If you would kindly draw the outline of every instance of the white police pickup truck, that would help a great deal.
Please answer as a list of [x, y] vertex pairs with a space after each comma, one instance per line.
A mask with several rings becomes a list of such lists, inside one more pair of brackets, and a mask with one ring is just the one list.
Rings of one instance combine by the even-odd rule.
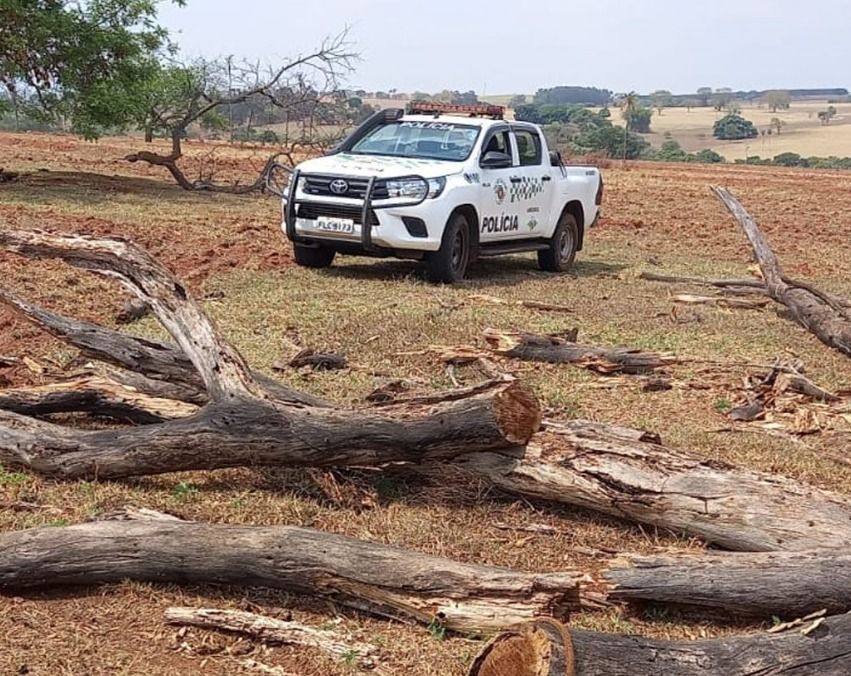
[[503, 109], [496, 106], [461, 106], [416, 102], [406, 111], [394, 109], [377, 112], [325, 156], [303, 162], [293, 169], [283, 200], [283, 230], [293, 244], [296, 263], [310, 267], [328, 267], [338, 253], [426, 260], [430, 280], [449, 284], [463, 278], [470, 262], [482, 257], [536, 250], [541, 269], [557, 272], [570, 268], [583, 243], [586, 229], [597, 221], [603, 192], [603, 180], [597, 168], [564, 165], [559, 155], [548, 151], [546, 140], [537, 125], [503, 120]]

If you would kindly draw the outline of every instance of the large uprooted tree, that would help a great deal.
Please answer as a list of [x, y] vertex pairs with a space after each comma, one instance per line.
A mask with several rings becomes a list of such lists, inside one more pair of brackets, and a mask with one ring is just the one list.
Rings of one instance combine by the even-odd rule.
[[[171, 141], [171, 152], [165, 155], [143, 150], [125, 157], [132, 162], [142, 161], [166, 168], [182, 188], [189, 190], [208, 190], [232, 192], [250, 192], [262, 186], [270, 166], [282, 153], [292, 165], [294, 152], [309, 150], [328, 145], [335, 137], [321, 131], [321, 127], [346, 122], [346, 101], [339, 91], [341, 76], [350, 70], [355, 54], [351, 52], [345, 32], [324, 42], [312, 53], [302, 55], [277, 66], [263, 66], [258, 63], [235, 63], [232, 59], [198, 60], [188, 64], [160, 64], [156, 71], [139, 89], [140, 103], [135, 123], [144, 130], [147, 141], [155, 135], [164, 135]], [[240, 185], [223, 185], [216, 183], [210, 174], [191, 180], [178, 164], [183, 154], [182, 143], [193, 125], [216, 129], [227, 128], [229, 120], [224, 115], [233, 115], [233, 107], [238, 105], [248, 109], [247, 130], [251, 130], [255, 115], [285, 120], [284, 138], [273, 137], [280, 145], [279, 150], [269, 157], [263, 169], [248, 183]]]

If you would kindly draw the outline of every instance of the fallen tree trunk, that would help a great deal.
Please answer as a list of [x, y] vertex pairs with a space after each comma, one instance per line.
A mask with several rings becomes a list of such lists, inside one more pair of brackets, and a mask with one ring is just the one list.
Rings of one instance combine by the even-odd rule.
[[785, 276], [778, 260], [757, 224], [737, 200], [724, 188], [714, 187], [713, 191], [738, 222], [748, 239], [763, 276], [768, 295], [777, 302], [785, 306], [796, 321], [819, 338], [825, 344], [851, 357], [851, 315], [848, 310], [826, 294], [806, 283], [792, 280]]
[[[851, 614], [828, 618], [800, 632], [749, 635], [690, 641], [674, 641], [570, 629], [550, 629], [546, 634], [538, 628], [539, 641], [533, 652], [521, 643], [501, 654], [491, 648], [502, 640], [502, 634], [492, 641], [474, 663], [475, 668], [483, 657], [490, 657], [489, 670], [470, 670], [470, 676], [683, 676], [769, 676], [775, 674], [785, 674], [793, 676], [847, 676], [851, 671]], [[531, 659], [549, 650], [553, 655], [563, 654], [566, 641], [573, 645], [573, 669], [534, 671], [531, 667], [541, 663]], [[554, 624], [538, 621], [533, 624], [538, 627]], [[507, 636], [517, 635], [521, 630], [513, 629]]]
[[249, 398], [212, 402], [190, 417], [139, 427], [90, 431], [73, 429], [0, 410], [0, 463], [8, 467], [25, 468], [53, 478], [113, 479], [178, 471], [246, 466], [322, 467], [412, 462], [451, 458], [471, 451], [510, 447], [527, 442], [541, 418], [533, 393], [518, 381], [485, 383], [459, 398], [448, 394], [442, 402], [422, 404], [415, 402], [380, 408], [380, 412], [317, 408], [294, 409], [274, 401]]
[[631, 521], [693, 535], [730, 550], [751, 551], [799, 550], [846, 546], [851, 539], [851, 500], [777, 475], [760, 473], [662, 446], [654, 435], [611, 425], [583, 421], [559, 422], [548, 421], [523, 452], [476, 453], [460, 457], [454, 462], [510, 493], [578, 506]]
[[512, 332], [487, 329], [483, 335], [493, 351], [500, 356], [530, 361], [541, 361], [551, 363], [571, 363], [602, 373], [612, 373], [621, 372], [635, 374], [645, 373], [675, 363], [676, 359], [672, 356], [623, 347], [603, 347], [579, 344], [557, 335], [541, 335], [523, 332]]
[[164, 612], [165, 621], [170, 624], [213, 629], [245, 634], [264, 642], [304, 646], [318, 649], [338, 659], [343, 658], [350, 659], [361, 668], [372, 668], [376, 665], [373, 657], [378, 651], [377, 647], [371, 644], [352, 640], [336, 631], [315, 628], [295, 621], [278, 619], [241, 611], [204, 608], [171, 607]]
[[51, 586], [104, 584], [124, 580], [184, 583], [218, 583], [272, 587], [318, 596], [379, 615], [441, 625], [458, 631], [489, 631], [542, 615], [563, 616], [579, 607], [578, 584], [582, 576], [571, 572], [541, 574], [523, 573], [496, 567], [466, 564], [375, 543], [305, 528], [220, 525], [185, 522], [148, 512], [139, 520], [106, 520], [65, 527], [43, 528], [0, 534], [0, 588], [13, 591]]
[[627, 562], [610, 567], [604, 574], [604, 578], [612, 587], [608, 594], [608, 600], [623, 602], [641, 601], [712, 608], [737, 616], [795, 618], [823, 609], [830, 613], [842, 613], [851, 610], [851, 555], [844, 550], [820, 550], [805, 552], [738, 553], [649, 557], [631, 556]]
[[[57, 257], [77, 266], [116, 278], [147, 303], [170, 333], [202, 380], [209, 402], [192, 416], [143, 427], [89, 431], [71, 429], [0, 410], [0, 464], [26, 468], [56, 478], [117, 478], [183, 470], [260, 465], [306, 466], [363, 465], [453, 457], [466, 452], [509, 447], [526, 443], [540, 425], [540, 409], [532, 391], [517, 381], [493, 382], [424, 401], [414, 400], [376, 410], [354, 411], [295, 403], [288, 392], [284, 399], [255, 379], [240, 354], [220, 334], [195, 300], [166, 269], [137, 247], [123, 240], [97, 240], [84, 237], [33, 232], [0, 231], [0, 246], [34, 258]], [[161, 346], [143, 345], [141, 351], [131, 348], [123, 365], [132, 367], [148, 356], [162, 357]], [[172, 355], [158, 365], [175, 363]], [[81, 334], [87, 338], [93, 334], [87, 329]]]

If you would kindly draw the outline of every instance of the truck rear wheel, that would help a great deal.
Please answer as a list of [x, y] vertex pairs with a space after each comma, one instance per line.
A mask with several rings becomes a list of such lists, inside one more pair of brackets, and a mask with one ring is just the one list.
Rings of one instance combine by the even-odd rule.
[[454, 283], [464, 278], [470, 260], [471, 246], [471, 237], [470, 226], [465, 216], [459, 213], [452, 216], [449, 220], [443, 234], [440, 249], [430, 254], [427, 259], [428, 273], [429, 280], [436, 283]]
[[562, 272], [570, 269], [574, 262], [578, 244], [578, 224], [573, 214], [565, 212], [561, 217], [553, 235], [548, 242], [548, 248], [538, 252], [539, 265], [542, 270], [553, 272]]
[[337, 252], [332, 248], [322, 245], [311, 246], [295, 243], [294, 242], [293, 247], [295, 260], [298, 265], [313, 268], [325, 268], [331, 265]]

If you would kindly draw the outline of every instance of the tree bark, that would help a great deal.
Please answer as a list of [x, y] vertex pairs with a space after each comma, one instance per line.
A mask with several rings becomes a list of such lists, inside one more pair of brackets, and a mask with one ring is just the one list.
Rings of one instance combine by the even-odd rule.
[[760, 473], [662, 446], [656, 436], [634, 430], [585, 421], [557, 422], [545, 421], [543, 431], [537, 433], [524, 452], [475, 453], [460, 457], [454, 462], [510, 493], [578, 506], [632, 521], [692, 535], [730, 550], [751, 551], [799, 550], [846, 546], [851, 539], [851, 500], [777, 475]]
[[555, 335], [541, 335], [522, 332], [511, 332], [486, 329], [484, 336], [494, 352], [501, 356], [529, 361], [540, 361], [552, 363], [573, 363], [601, 373], [612, 373], [621, 372], [633, 374], [645, 373], [675, 363], [676, 359], [668, 355], [664, 355], [632, 348], [618, 347], [602, 347], [579, 344]]
[[604, 574], [604, 579], [613, 587], [608, 593], [608, 600], [622, 602], [642, 601], [718, 609], [735, 616], [796, 618], [823, 609], [830, 613], [842, 613], [851, 610], [851, 555], [844, 550], [825, 550], [803, 552], [739, 553], [647, 557], [633, 556], [625, 563], [610, 567]]
[[818, 337], [823, 343], [840, 351], [851, 358], [851, 315], [848, 310], [829, 296], [805, 282], [794, 281], [785, 276], [779, 261], [756, 223], [738, 201], [724, 188], [714, 187], [713, 191], [739, 223], [748, 239], [764, 279], [768, 295], [777, 302], [787, 307], [791, 315], [798, 323]]
[[579, 607], [578, 583], [582, 576], [572, 572], [537, 574], [463, 563], [305, 528], [220, 525], [192, 523], [148, 513], [141, 519], [98, 521], [67, 527], [39, 528], [0, 535], [0, 588], [15, 591], [51, 586], [88, 585], [130, 580], [182, 583], [217, 583], [272, 587], [317, 596], [380, 615], [437, 624], [457, 631], [490, 631], [542, 615], [563, 616]]

